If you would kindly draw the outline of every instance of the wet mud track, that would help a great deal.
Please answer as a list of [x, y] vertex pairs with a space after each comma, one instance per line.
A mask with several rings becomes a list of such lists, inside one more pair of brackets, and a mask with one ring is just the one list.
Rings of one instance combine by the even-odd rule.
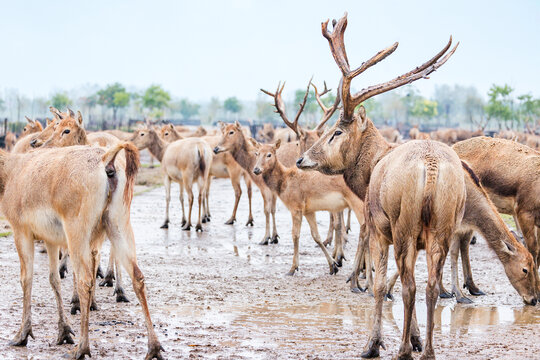
[[[368, 338], [373, 312], [373, 298], [366, 294], [352, 294], [345, 281], [351, 269], [359, 228], [355, 221], [345, 249], [347, 260], [337, 275], [331, 276], [324, 256], [311, 238], [306, 222], [302, 226], [299, 273], [292, 277], [285, 276], [292, 262], [291, 219], [283, 204], [278, 204], [279, 245], [258, 246], [265, 232], [261, 197], [256, 189], [253, 196], [255, 227], [244, 227], [247, 217], [247, 198], [244, 191], [235, 226], [224, 225], [232, 210], [233, 192], [228, 180], [214, 180], [210, 200], [213, 221], [203, 225], [204, 233], [185, 232], [180, 229], [180, 214], [177, 185], [173, 185], [171, 208], [171, 223], [168, 230], [160, 229], [164, 215], [164, 189], [160, 187], [135, 197], [132, 206], [132, 223], [134, 227], [139, 264], [146, 278], [151, 315], [167, 358], [252, 359], [343, 359], [358, 358]], [[479, 239], [478, 243], [471, 247], [472, 270], [477, 284], [487, 295], [473, 298], [473, 305], [457, 305], [454, 299], [440, 300], [436, 309], [435, 348], [438, 359], [540, 359], [540, 307], [525, 306], [507, 279], [502, 266], [483, 240]], [[74, 345], [54, 345], [57, 333], [57, 318], [55, 300], [49, 284], [47, 256], [36, 251], [34, 273], [32, 312], [34, 340], [30, 339], [27, 348], [14, 348], [6, 345], [19, 328], [22, 310], [22, 291], [19, 284], [19, 263], [12, 237], [0, 239], [0, 355], [6, 359], [58, 359]], [[96, 297], [101, 309], [90, 316], [90, 339], [93, 358], [104, 359], [145, 358], [147, 340], [142, 315], [128, 277], [124, 271], [125, 290], [131, 303], [115, 303], [112, 288], [98, 288]], [[396, 301], [384, 303], [384, 339], [388, 350], [381, 350], [381, 358], [392, 358], [397, 354], [401, 335], [403, 311], [399, 282], [395, 289]], [[425, 296], [426, 270], [425, 255], [421, 253], [416, 267], [417, 293], [416, 306], [422, 334], [425, 334]], [[70, 266], [68, 277], [61, 282], [66, 313], [75, 332], [79, 335], [80, 315], [69, 315], [72, 282]], [[328, 216], [322, 213], [318, 217], [321, 236], [326, 236]], [[101, 263], [105, 269], [109, 250], [107, 241], [103, 248]], [[450, 289], [450, 270], [448, 260], [445, 266], [445, 286]], [[391, 260], [389, 274], [396, 268]]]

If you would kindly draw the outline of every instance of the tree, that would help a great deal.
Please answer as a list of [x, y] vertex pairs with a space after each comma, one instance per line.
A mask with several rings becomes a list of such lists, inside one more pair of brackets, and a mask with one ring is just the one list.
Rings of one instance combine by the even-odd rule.
[[256, 104], [256, 112], [257, 118], [260, 123], [271, 122], [274, 117], [274, 109], [271, 103], [267, 102], [267, 96], [259, 93], [257, 97]]
[[1, 97], [0, 100], [0, 112], [5, 110], [5, 102]]
[[[302, 115], [308, 118], [307, 122], [306, 120], [307, 126], [313, 119], [315, 114], [319, 112], [320, 108], [316, 101], [314, 90], [309, 90], [308, 94]], [[291, 107], [296, 113], [301, 103], [303, 103], [303, 100], [306, 93], [306, 89], [296, 89], [294, 97], [294, 106]]]
[[468, 121], [472, 124], [476, 126], [477, 128], [484, 129], [487, 124], [484, 114], [484, 100], [480, 97], [475, 88], [471, 87], [468, 92], [465, 99], [463, 106]]
[[517, 114], [520, 121], [522, 121], [527, 129], [530, 129], [530, 126], [536, 126], [537, 119], [540, 119], [540, 99], [535, 99], [529, 94], [524, 94], [526, 95], [521, 95], [516, 98], [520, 101]]
[[82, 104], [87, 107], [88, 117], [89, 124], [92, 120], [92, 109], [95, 108], [98, 103], [98, 98], [97, 94], [96, 94], [84, 97], [81, 98], [81, 100]]
[[51, 101], [52, 106], [62, 111], [64, 109], [70, 105], [72, 104], [72, 102], [65, 92], [58, 92], [60, 93], [56, 93], [52, 96]]
[[195, 115], [199, 113], [200, 105], [195, 103], [190, 102], [188, 99], [185, 98], [180, 100], [179, 105], [179, 111], [182, 116], [185, 121], [194, 115]]
[[208, 106], [208, 120], [211, 125], [215, 120], [219, 111], [222, 107], [221, 103], [217, 97], [212, 97]]
[[236, 116], [240, 113], [242, 109], [242, 105], [236, 97], [228, 97], [224, 102], [224, 108], [227, 112], [235, 114]]
[[437, 102], [438, 106], [438, 114], [444, 117], [445, 122], [445, 126], [450, 126], [450, 118], [453, 118], [456, 108], [456, 100], [455, 96], [456, 92], [455, 90], [453, 91], [451, 87], [447, 84], [440, 86], [436, 86], [433, 99]]
[[414, 118], [428, 120], [433, 118], [438, 115], [438, 108], [437, 110], [438, 105], [436, 101], [432, 101], [419, 96], [415, 100], [414, 104], [410, 112], [410, 113]]
[[130, 99], [130, 95], [120, 83], [115, 83], [109, 85], [104, 89], [97, 91], [97, 103], [101, 105], [113, 109], [113, 123], [117, 126], [117, 113], [120, 108], [123, 108], [128, 106]]
[[164, 108], [168, 107], [171, 99], [170, 94], [159, 85], [151, 85], [144, 93], [141, 98], [142, 103], [143, 107], [150, 111], [150, 115], [155, 117], [159, 119], [163, 116], [163, 112]]
[[488, 121], [492, 119], [496, 120], [501, 131], [502, 127], [502, 123], [510, 121], [513, 117], [511, 92], [513, 92], [512, 88], [506, 84], [504, 86], [500, 86], [493, 84], [487, 93], [489, 98], [488, 103], [485, 108], [485, 113], [486, 111], [488, 117]]

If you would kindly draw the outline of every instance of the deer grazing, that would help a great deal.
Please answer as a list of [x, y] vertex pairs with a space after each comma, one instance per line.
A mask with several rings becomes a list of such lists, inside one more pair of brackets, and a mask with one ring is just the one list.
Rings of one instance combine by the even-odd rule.
[[454, 144], [453, 148], [460, 157], [468, 163], [474, 170], [499, 212], [515, 216], [520, 229], [524, 237], [527, 248], [532, 255], [535, 265], [534, 273], [536, 284], [537, 298], [540, 298], [540, 281], [538, 271], [540, 263], [540, 199], [537, 195], [540, 191], [540, 153], [524, 145], [508, 140], [483, 137], [477, 137]]
[[312, 237], [322, 250], [327, 259], [331, 274], [336, 274], [343, 258], [343, 250], [341, 244], [341, 234], [342, 224], [340, 220], [337, 224], [337, 235], [334, 257], [330, 256], [319, 236], [315, 215], [315, 211], [329, 211], [333, 213], [337, 213], [348, 207], [354, 211], [360, 223], [363, 223], [363, 203], [346, 185], [342, 176], [329, 176], [314, 172], [305, 172], [295, 167], [287, 168], [279, 161], [276, 155], [276, 150], [280, 147], [281, 139], [274, 144], [253, 144], [257, 149], [256, 155], [257, 159], [253, 171], [255, 175], [261, 175], [266, 185], [279, 196], [290, 212], [292, 217], [292, 235], [294, 246], [293, 264], [287, 275], [293, 275], [298, 269], [299, 244], [300, 230], [303, 216], [307, 220], [311, 230]]
[[23, 314], [21, 327], [10, 344], [16, 346], [26, 346], [29, 336], [33, 337], [31, 318], [31, 295], [35, 239], [43, 239], [49, 258], [49, 279], [55, 295], [59, 316], [59, 330], [56, 344], [73, 343], [71, 326], [64, 314], [58, 270], [59, 247], [68, 247], [77, 280], [77, 291], [79, 295], [81, 314], [81, 329], [79, 343], [72, 356], [80, 360], [91, 353], [88, 335], [90, 301], [93, 297], [96, 272], [100, 256], [100, 249], [105, 237], [109, 238], [118, 258], [131, 277], [134, 290], [142, 307], [148, 334], [148, 348], [147, 359], [161, 359], [161, 346], [154, 331], [147, 304], [144, 277], [137, 264], [133, 231], [129, 220], [134, 178], [138, 169], [139, 161], [137, 148], [128, 143], [122, 143], [106, 151], [96, 147], [81, 146], [47, 149], [21, 154], [11, 154], [0, 151], [0, 186], [2, 211], [12, 226], [21, 267], [21, 283], [23, 291]]
[[389, 245], [394, 245], [395, 256], [403, 286], [402, 294], [405, 314], [402, 339], [398, 359], [410, 359], [412, 350], [421, 350], [422, 346], [414, 308], [416, 287], [414, 276], [414, 268], [418, 251], [426, 248], [428, 268], [428, 281], [426, 291], [427, 315], [427, 335], [422, 359], [434, 358], [433, 342], [434, 310], [439, 293], [440, 276], [454, 230], [459, 226], [464, 212], [466, 193], [463, 172], [460, 159], [446, 144], [430, 141], [413, 141], [394, 147], [387, 143], [366, 115], [361, 103], [374, 96], [426, 77], [445, 63], [456, 50], [457, 45], [450, 52], [451, 39], [445, 47], [430, 60], [411, 71], [385, 83], [367, 87], [351, 95], [351, 83], [353, 79], [394, 52], [397, 48], [398, 42], [379, 52], [354, 70], [350, 69], [344, 43], [344, 34], [347, 24], [347, 13], [338, 22], [334, 21], [332, 33], [328, 29], [328, 21], [322, 23], [322, 34], [328, 40], [333, 57], [342, 73], [340, 89], [343, 106], [338, 122], [323, 134], [315, 144], [298, 159], [297, 166], [303, 169], [313, 169], [330, 175], [343, 174], [345, 181], [355, 194], [366, 201], [366, 214], [369, 231], [370, 250], [375, 266], [375, 318], [371, 336], [361, 357], [368, 358], [377, 357], [382, 343], [382, 308], [386, 287], [386, 277]]
[[[223, 153], [219, 154], [213, 154], [212, 164], [209, 175], [205, 200], [205, 207], [206, 213], [202, 220], [205, 222], [205, 217], [209, 222], [210, 218], [209, 196], [212, 177], [221, 178], [230, 178], [235, 194], [235, 202], [232, 215], [224, 224], [230, 225], [234, 224], [239, 203], [242, 193], [240, 182], [241, 177], [243, 177], [247, 188], [249, 204], [249, 214], [246, 226], [253, 226], [252, 203], [252, 183], [251, 179], [229, 153]], [[172, 142], [183, 138], [173, 125], [163, 125], [160, 133], [162, 138], [168, 142]], [[203, 138], [213, 149], [219, 142], [220, 136], [204, 136]]]
[[[182, 210], [182, 230], [190, 230], [192, 226], [191, 221], [191, 216], [194, 198], [193, 191], [193, 183], [196, 182], [199, 190], [198, 198], [199, 210], [197, 223], [195, 229], [202, 232], [203, 230], [201, 222], [203, 210], [203, 200], [207, 191], [206, 187], [212, 162], [212, 150], [206, 142], [198, 138], [191, 138], [183, 139], [168, 143], [161, 139], [155, 130], [150, 127], [137, 130], [133, 135], [131, 140], [139, 150], [146, 148], [161, 162], [164, 175], [164, 182], [166, 193], [166, 215], [164, 223], [161, 227], [168, 228], [169, 224], [169, 210], [171, 181], [180, 183], [180, 199]], [[188, 215], [186, 220], [184, 209], [184, 188], [188, 195]]]

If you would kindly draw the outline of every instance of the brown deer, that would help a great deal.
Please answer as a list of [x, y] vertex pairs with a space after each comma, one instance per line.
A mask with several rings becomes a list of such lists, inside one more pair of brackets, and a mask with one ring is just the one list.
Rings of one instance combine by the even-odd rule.
[[[76, 146], [63, 148], [45, 149], [24, 154], [11, 154], [0, 151], [0, 186], [2, 211], [12, 226], [21, 267], [21, 284], [23, 291], [23, 313], [21, 327], [10, 344], [16, 346], [26, 346], [29, 336], [33, 337], [31, 318], [31, 296], [35, 238], [45, 241], [49, 258], [49, 277], [56, 299], [59, 316], [59, 330], [56, 344], [73, 343], [71, 326], [64, 314], [58, 271], [59, 248], [68, 246], [77, 280], [77, 290], [80, 298], [81, 318], [80, 340], [72, 356], [80, 360], [91, 353], [88, 335], [90, 302], [93, 297], [96, 272], [102, 243], [108, 236], [120, 261], [131, 277], [134, 290], [140, 302], [145, 319], [148, 336], [148, 348], [147, 359], [161, 359], [161, 346], [154, 331], [147, 304], [144, 276], [138, 266], [135, 251], [135, 242], [129, 218], [134, 179], [138, 169], [139, 161], [137, 149], [129, 143], [122, 143], [106, 151], [98, 147]], [[116, 156], [121, 150], [124, 156]]]
[[[473, 232], [479, 232], [486, 240], [488, 245], [495, 253], [503, 265], [507, 276], [513, 286], [520, 295], [526, 304], [536, 305], [535, 289], [534, 262], [532, 256], [505, 224], [474, 172], [467, 164], [463, 163], [467, 193], [464, 216], [460, 226], [454, 234], [454, 239], [451, 246], [450, 254], [452, 269], [452, 292], [456, 297], [457, 303], [469, 303], [473, 302], [462, 294], [458, 279], [458, 259], [460, 252], [465, 280], [463, 288], [468, 288], [470, 295], [485, 295], [473, 282], [469, 256], [469, 245]], [[392, 298], [391, 291], [397, 278], [397, 272], [390, 281], [387, 297]], [[441, 284], [441, 297], [450, 297], [453, 295], [445, 291]]]
[[341, 235], [342, 223], [338, 220], [337, 229], [337, 235], [334, 257], [330, 256], [319, 236], [315, 215], [316, 211], [326, 211], [337, 213], [348, 207], [353, 209], [360, 223], [363, 223], [363, 203], [346, 185], [342, 176], [329, 176], [316, 172], [305, 172], [295, 167], [287, 168], [279, 161], [276, 155], [276, 150], [280, 147], [281, 139], [274, 144], [254, 144], [257, 149], [256, 155], [257, 159], [253, 171], [255, 175], [261, 175], [266, 185], [279, 196], [290, 212], [292, 217], [292, 234], [294, 249], [293, 264], [287, 275], [293, 275], [298, 269], [299, 241], [302, 217], [306, 218], [311, 230], [312, 237], [322, 250], [327, 259], [331, 274], [336, 274], [343, 258], [343, 250], [341, 244]]
[[30, 119], [29, 117], [25, 116], [26, 121], [27, 119], [28, 124], [24, 126], [22, 136], [25, 136], [34, 133], [38, 133], [42, 131], [43, 131], [43, 127], [39, 121]]
[[[246, 226], [253, 226], [252, 203], [252, 182], [249, 176], [234, 159], [230, 154], [226, 153], [220, 154], [213, 154], [213, 158], [208, 179], [207, 189], [205, 201], [205, 205], [207, 221], [210, 221], [209, 195], [212, 177], [221, 178], [230, 178], [235, 194], [235, 202], [232, 215], [224, 224], [231, 225], [235, 223], [237, 210], [242, 193], [240, 182], [241, 177], [243, 177], [247, 188], [249, 204], [249, 214]], [[163, 139], [168, 142], [172, 142], [183, 138], [173, 125], [170, 124], [162, 126], [160, 134]], [[204, 136], [203, 138], [213, 149], [219, 142], [220, 136]]]
[[429, 134], [427, 133], [421, 132], [418, 127], [418, 125], [416, 125], [412, 127], [409, 132], [409, 138], [412, 140], [429, 140], [430, 138]]
[[[171, 180], [180, 184], [180, 199], [182, 210], [182, 229], [186, 231], [192, 229], [191, 216], [194, 198], [193, 191], [193, 183], [196, 182], [199, 190], [198, 199], [199, 208], [198, 219], [195, 229], [202, 232], [203, 230], [201, 222], [203, 209], [203, 200], [205, 197], [206, 187], [212, 162], [212, 150], [208, 144], [203, 140], [195, 137], [191, 138], [183, 139], [168, 143], [161, 139], [157, 133], [153, 128], [149, 127], [148, 128], [140, 129], [133, 134], [132, 141], [139, 150], [147, 148], [161, 163], [164, 176], [164, 182], [166, 193], [166, 215], [164, 223], [160, 228], [168, 228], [169, 224], [169, 214], [170, 192]], [[186, 220], [184, 209], [184, 188], [188, 195], [188, 215]]]
[[382, 308], [386, 287], [386, 277], [389, 245], [394, 245], [395, 256], [403, 286], [404, 320], [403, 335], [398, 358], [407, 359], [412, 358], [411, 351], [422, 349], [414, 308], [416, 287], [414, 277], [414, 268], [418, 250], [426, 248], [428, 267], [428, 282], [426, 290], [427, 316], [427, 329], [426, 344], [422, 358], [434, 358], [433, 341], [433, 314], [439, 291], [440, 274], [449, 248], [452, 235], [463, 217], [466, 192], [461, 161], [452, 149], [441, 143], [430, 141], [412, 141], [393, 148], [381, 135], [366, 115], [362, 106], [355, 110], [364, 101], [374, 96], [426, 77], [444, 64], [455, 51], [456, 46], [448, 53], [452, 40], [433, 58], [411, 71], [385, 83], [368, 87], [351, 95], [351, 80], [395, 51], [398, 42], [381, 51], [354, 70], [350, 69], [344, 45], [344, 34], [347, 24], [347, 14], [337, 22], [333, 21], [334, 31], [327, 31], [328, 21], [322, 23], [322, 34], [329, 42], [333, 57], [342, 73], [340, 89], [343, 106], [338, 122], [323, 135], [297, 162], [297, 166], [304, 169], [314, 169], [330, 175], [343, 174], [346, 184], [362, 199], [366, 198], [366, 214], [369, 231], [370, 250], [375, 266], [375, 320], [371, 335], [362, 357], [371, 358], [379, 355], [379, 348], [382, 344]]
[[11, 152], [13, 149], [17, 141], [17, 136], [15, 133], [8, 131], [4, 139], [4, 147], [6, 151]]
[[538, 268], [540, 264], [540, 199], [537, 195], [540, 191], [540, 153], [524, 145], [509, 140], [484, 137], [476, 137], [458, 143], [453, 146], [456, 153], [472, 167], [495, 205], [500, 212], [515, 216], [520, 229], [524, 237], [527, 248], [532, 255], [535, 265], [534, 275], [536, 279], [537, 298], [540, 298], [540, 281], [538, 273]]
[[23, 153], [27, 152], [32, 149], [32, 145], [38, 137], [43, 137], [47, 138], [51, 135], [54, 130], [54, 124], [59, 121], [59, 119], [51, 120], [47, 119], [47, 123], [45, 129], [39, 132], [35, 132], [27, 135], [28, 136], [22, 136], [15, 144], [15, 145], [11, 151], [13, 153]]

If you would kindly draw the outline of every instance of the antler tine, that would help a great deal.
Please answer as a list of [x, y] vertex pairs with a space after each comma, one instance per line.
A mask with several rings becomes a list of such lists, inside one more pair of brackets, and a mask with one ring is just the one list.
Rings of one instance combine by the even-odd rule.
[[[324, 114], [322, 119], [315, 129], [317, 131], [321, 129], [332, 116], [334, 113], [338, 108], [340, 102], [341, 100], [340, 93], [338, 90], [334, 104], [330, 108], [326, 108], [320, 99], [319, 95], [318, 97], [317, 89], [314, 84], [312, 84], [314, 87], [317, 101], [323, 110]], [[326, 89], [326, 83], [324, 83], [325, 85], [325, 90], [327, 90], [321, 94], [324, 94], [329, 91], [331, 91]], [[338, 89], [341, 88], [341, 81], [339, 86]]]
[[312, 83], [313, 76], [312, 76], [307, 86], [305, 95], [304, 96], [303, 101], [299, 104], [300, 106], [298, 111], [295, 117], [294, 124], [295, 124], [297, 129], [298, 129], [298, 122], [299, 118], [305, 107], [309, 93], [310, 87]]
[[278, 113], [286, 125], [291, 129], [299, 136], [299, 132], [297, 128], [297, 120], [295, 123], [291, 123], [286, 115], [285, 106], [281, 95], [285, 85], [285, 81], [281, 85], [281, 80], [278, 84], [275, 94], [263, 89], [259, 89], [264, 93], [274, 98], [274, 107], [276, 108], [275, 112]]
[[452, 40], [451, 36], [449, 43], [437, 54], [427, 62], [407, 73], [393, 79], [387, 82], [372, 86], [362, 90], [352, 97], [352, 101], [355, 105], [355, 106], [374, 96], [391, 90], [401, 86], [405, 85], [422, 78], [427, 78], [427, 76], [435, 71], [447, 61], [455, 52], [459, 44], [459, 41], [450, 52], [446, 53], [446, 52], [450, 47]]
[[30, 118], [27, 116], [25, 116], [25, 119], [30, 123], [34, 123], [34, 121]]
[[344, 32], [347, 26], [347, 12], [345, 12], [344, 16], [336, 23], [334, 19], [333, 24], [333, 31], [330, 33], [328, 30], [328, 24], [329, 20], [327, 20], [321, 24], [323, 36], [329, 41], [331, 52], [338, 66], [342, 72], [343, 76], [347, 76], [350, 71], [349, 64], [344, 44]]
[[315, 84], [311, 82], [311, 86], [313, 86], [315, 94], [316, 100], [319, 105], [323, 111], [324, 114], [326, 114], [328, 110], [328, 109], [321, 100], [322, 95], [323, 96], [330, 91], [331, 91], [331, 89], [327, 89], [327, 86], [325, 80], [324, 83], [324, 90], [323, 92], [319, 94], [318, 90]]

